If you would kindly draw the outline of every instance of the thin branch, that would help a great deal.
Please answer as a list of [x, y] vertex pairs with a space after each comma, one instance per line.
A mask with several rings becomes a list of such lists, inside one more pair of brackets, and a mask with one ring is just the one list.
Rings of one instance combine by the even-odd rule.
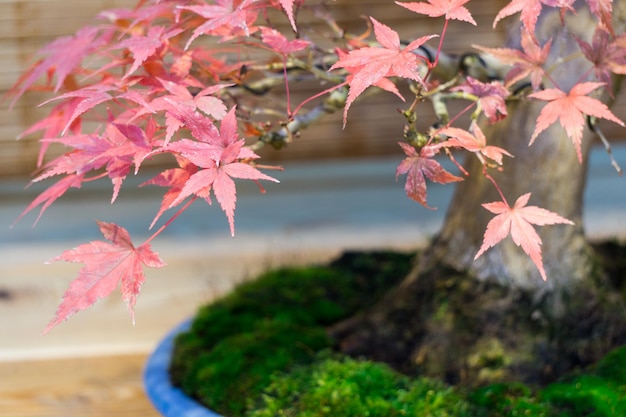
[[615, 159], [613, 154], [611, 145], [610, 143], [600, 128], [596, 123], [596, 118], [592, 117], [588, 117], [587, 122], [588, 125], [591, 130], [596, 133], [602, 142], [609, 157], [612, 165], [620, 176], [622, 175], [622, 170], [621, 168]]
[[342, 108], [345, 103], [347, 96], [347, 91], [335, 89], [323, 103], [305, 112], [299, 112], [293, 116], [292, 120], [287, 123], [277, 131], [272, 131], [260, 136], [258, 141], [249, 147], [256, 152], [267, 144], [279, 149], [285, 145], [292, 142], [292, 138], [300, 131], [320, 119], [325, 115], [333, 113]]

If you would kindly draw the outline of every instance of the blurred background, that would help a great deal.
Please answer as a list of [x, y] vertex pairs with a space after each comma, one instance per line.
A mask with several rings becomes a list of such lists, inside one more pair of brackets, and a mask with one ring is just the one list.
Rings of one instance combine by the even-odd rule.
[[[46, 97], [30, 92], [10, 110], [6, 97], [0, 104], [0, 408], [2, 416], [43, 416], [154, 415], [141, 390], [140, 375], [145, 357], [170, 327], [192, 314], [198, 305], [224, 293], [240, 282], [271, 266], [326, 261], [347, 248], [361, 249], [387, 247], [410, 250], [422, 245], [440, 226], [453, 187], [429, 187], [429, 203], [440, 209], [432, 212], [405, 198], [401, 182], [395, 182], [395, 167], [402, 157], [396, 141], [402, 136], [403, 118], [392, 110], [403, 105], [394, 95], [384, 93], [352, 106], [346, 130], [341, 130], [341, 114], [330, 115], [306, 131], [297, 141], [284, 150], [262, 149], [264, 162], [282, 164], [286, 171], [269, 173], [280, 179], [282, 184], [266, 184], [267, 194], [261, 195], [254, 185], [239, 188], [235, 239], [231, 238], [225, 217], [219, 208], [198, 201], [153, 244], [168, 265], [165, 269], [150, 270], [136, 308], [137, 323], [133, 326], [120, 296], [114, 295], [41, 337], [41, 331], [52, 317], [64, 290], [81, 266], [62, 263], [44, 265], [47, 260], [76, 245], [101, 238], [94, 220], [118, 222], [138, 240], [149, 235], [147, 228], [160, 203], [162, 189], [132, 187], [150, 177], [150, 170], [131, 180], [114, 205], [109, 207], [110, 183], [91, 184], [78, 193], [71, 192], [48, 209], [35, 228], [36, 212], [10, 227], [29, 202], [44, 188], [39, 184], [24, 190], [35, 167], [38, 150], [36, 136], [17, 141], [16, 137], [44, 115], [46, 109], [37, 107]], [[33, 53], [56, 37], [70, 35], [89, 22], [103, 9], [134, 6], [135, 0], [1, 0], [0, 9], [0, 95], [6, 93], [32, 61]], [[625, 233], [624, 211], [624, 186], [600, 146], [593, 154], [585, 220], [588, 232], [597, 238]], [[367, 29], [362, 14], [370, 15], [395, 29], [406, 39], [440, 31], [440, 23], [422, 19], [387, 0], [339, 0], [330, 3], [341, 24], [360, 33]], [[494, 14], [506, 1], [474, 0], [469, 7], [480, 28], [452, 23], [446, 41], [446, 52], [467, 52], [467, 45], [500, 46], [505, 33], [489, 31]], [[625, 131], [607, 123], [607, 133], [615, 144], [617, 161], [626, 166], [626, 150], [620, 143]], [[625, 99], [619, 98], [614, 112], [626, 120]], [[307, 90], [297, 92], [306, 98]]]

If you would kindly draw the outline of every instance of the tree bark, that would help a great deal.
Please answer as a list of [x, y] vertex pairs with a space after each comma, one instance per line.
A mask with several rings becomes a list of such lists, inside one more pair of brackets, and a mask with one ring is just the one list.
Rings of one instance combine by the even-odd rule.
[[589, 132], [585, 134], [583, 149], [584, 162], [579, 162], [571, 142], [560, 125], [553, 125], [538, 137], [535, 143], [529, 147], [528, 141], [535, 127], [534, 123], [543, 103], [524, 101], [509, 107], [510, 115], [505, 121], [496, 125], [483, 127], [485, 134], [494, 145], [509, 150], [516, 157], [505, 161], [504, 171], [491, 174], [511, 205], [523, 193], [532, 193], [529, 204], [536, 205], [554, 212], [573, 221], [575, 225], [545, 226], [537, 229], [542, 239], [543, 264], [548, 278], [546, 282], [541, 279], [537, 267], [527, 255], [509, 238], [485, 252], [479, 259], [474, 259], [482, 243], [486, 225], [495, 216], [483, 208], [480, 204], [500, 200], [497, 191], [491, 182], [481, 175], [482, 166], [477, 159], [471, 159], [466, 167], [471, 176], [457, 186], [442, 229], [429, 252], [435, 262], [442, 262], [460, 270], [468, 270], [479, 279], [541, 292], [569, 286], [584, 279], [589, 274], [590, 256], [582, 222], [584, 185], [586, 180], [586, 164], [591, 140]]
[[[623, 303], [611, 294], [597, 267], [582, 224], [583, 198], [587, 165], [593, 134], [586, 127], [582, 144], [582, 162], [578, 160], [574, 145], [558, 122], [552, 125], [529, 146], [537, 118], [545, 102], [527, 99], [508, 106], [508, 117], [499, 123], [482, 127], [489, 144], [502, 147], [515, 156], [506, 160], [502, 171], [491, 173], [511, 205], [521, 194], [532, 193], [529, 204], [545, 208], [573, 221], [575, 225], [543, 226], [538, 231], [542, 239], [543, 262], [548, 279], [545, 283], [532, 260], [508, 238], [475, 260], [487, 223], [494, 215], [483, 208], [480, 204], [500, 200], [497, 190], [482, 174], [483, 165], [475, 158], [470, 158], [465, 166], [470, 176], [457, 186], [441, 232], [416, 262], [413, 270], [401, 285], [365, 314], [335, 326], [331, 331], [346, 352], [388, 362], [400, 370], [440, 377], [450, 382], [479, 383], [497, 380], [518, 380], [541, 383], [552, 380], [562, 373], [596, 360], [616, 343], [623, 343], [625, 326]], [[590, 42], [596, 19], [581, 8], [576, 16], [568, 16], [562, 26], [558, 10], [541, 14], [538, 23], [538, 39], [541, 46], [552, 37], [553, 43], [546, 68], [561, 61], [567, 61], [549, 74], [561, 90], [567, 91], [580, 80], [581, 68], [591, 67], [578, 52], [578, 46], [572, 35]], [[519, 28], [512, 32], [509, 48], [519, 46]], [[617, 10], [624, 1], [615, 4]]]
[[[503, 171], [492, 174], [511, 205], [523, 193], [532, 192], [530, 204], [545, 208], [573, 221], [575, 225], [545, 226], [537, 229], [543, 241], [542, 249], [544, 265], [549, 280], [545, 282], [540, 278], [537, 268], [526, 254], [509, 239], [492, 248], [475, 261], [474, 257], [482, 243], [483, 234], [487, 223], [494, 215], [480, 206], [484, 203], [501, 200], [495, 188], [481, 173], [482, 165], [475, 159], [471, 159], [466, 168], [471, 175], [457, 187], [442, 229], [433, 247], [433, 254], [437, 260], [457, 268], [470, 271], [480, 280], [495, 280], [500, 283], [541, 292], [547, 290], [570, 286], [585, 279], [589, 274], [590, 260], [582, 222], [583, 199], [588, 157], [594, 134], [586, 127], [582, 143], [582, 161], [578, 160], [573, 143], [558, 122], [546, 130], [529, 146], [529, 140], [535, 128], [537, 117], [546, 102], [528, 99], [508, 105], [509, 116], [503, 121], [482, 128], [490, 144], [504, 148], [513, 154], [515, 158], [506, 158]], [[563, 27], [557, 11], [542, 14], [538, 23], [538, 39], [541, 46], [552, 37], [553, 43], [545, 68], [549, 68], [560, 60], [575, 56], [578, 46], [572, 36], [589, 40], [593, 34], [594, 18], [582, 9], [575, 18], [566, 19]], [[590, 64], [580, 55], [559, 66], [550, 76], [562, 90], [567, 91], [580, 80], [581, 68], [589, 68]], [[515, 30], [510, 42], [514, 48], [519, 42], [519, 32]]]

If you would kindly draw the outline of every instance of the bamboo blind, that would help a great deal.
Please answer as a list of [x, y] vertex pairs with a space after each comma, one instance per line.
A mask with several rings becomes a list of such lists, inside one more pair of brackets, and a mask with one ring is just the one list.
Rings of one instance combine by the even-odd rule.
[[[78, 29], [92, 21], [101, 9], [132, 6], [136, 0], [76, 0], [72, 1], [62, 0], [0, 0], [0, 75], [0, 97], [6, 93], [32, 61], [33, 53], [57, 37], [71, 35]], [[27, 174], [34, 170], [38, 149], [37, 142], [33, 140], [16, 140], [18, 135], [46, 114], [44, 109], [36, 108], [47, 96], [29, 94], [17, 102], [10, 112], [9, 107], [9, 100], [4, 98], [0, 104], [0, 176]]]
[[[4, 93], [15, 82], [31, 61], [33, 53], [58, 36], [70, 35], [85, 24], [90, 24], [101, 9], [120, 7], [132, 7], [137, 0], [0, 0], [0, 94]], [[403, 118], [393, 109], [402, 107], [402, 102], [390, 94], [384, 93], [361, 103], [357, 102], [351, 109], [347, 128], [342, 131], [340, 114], [330, 116], [308, 130], [289, 148], [278, 151], [270, 149], [262, 150], [261, 155], [268, 160], [279, 161], [287, 159], [351, 157], [382, 155], [398, 152], [396, 141], [401, 137]], [[16, 141], [16, 137], [45, 114], [45, 110], [37, 107], [46, 97], [29, 93], [9, 112], [7, 99], [0, 104], [0, 176], [28, 174], [34, 170], [38, 147], [35, 139]], [[364, 15], [370, 15], [398, 30], [401, 36], [407, 39], [441, 31], [442, 20], [421, 18], [417, 15], [395, 5], [392, 0], [338, 0], [328, 4], [342, 26], [359, 31], [365, 30]], [[495, 34], [491, 31], [491, 23], [496, 12], [506, 1], [473, 0], [468, 6], [479, 25], [477, 29], [468, 24], [452, 22], [446, 40], [445, 51], [464, 52], [472, 42], [490, 47], [500, 44], [505, 34], [499, 32]], [[386, 111], [377, 111], [379, 106]]]

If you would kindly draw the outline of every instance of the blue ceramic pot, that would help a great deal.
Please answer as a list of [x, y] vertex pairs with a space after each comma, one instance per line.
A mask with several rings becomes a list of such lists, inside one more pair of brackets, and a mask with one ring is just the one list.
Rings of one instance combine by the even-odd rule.
[[147, 395], [157, 410], [165, 417], [223, 417], [213, 412], [184, 394], [180, 389], [173, 386], [170, 381], [168, 370], [172, 352], [175, 337], [180, 333], [188, 329], [192, 322], [188, 320], [174, 328], [159, 344], [156, 349], [149, 357], [144, 372], [144, 387]]

